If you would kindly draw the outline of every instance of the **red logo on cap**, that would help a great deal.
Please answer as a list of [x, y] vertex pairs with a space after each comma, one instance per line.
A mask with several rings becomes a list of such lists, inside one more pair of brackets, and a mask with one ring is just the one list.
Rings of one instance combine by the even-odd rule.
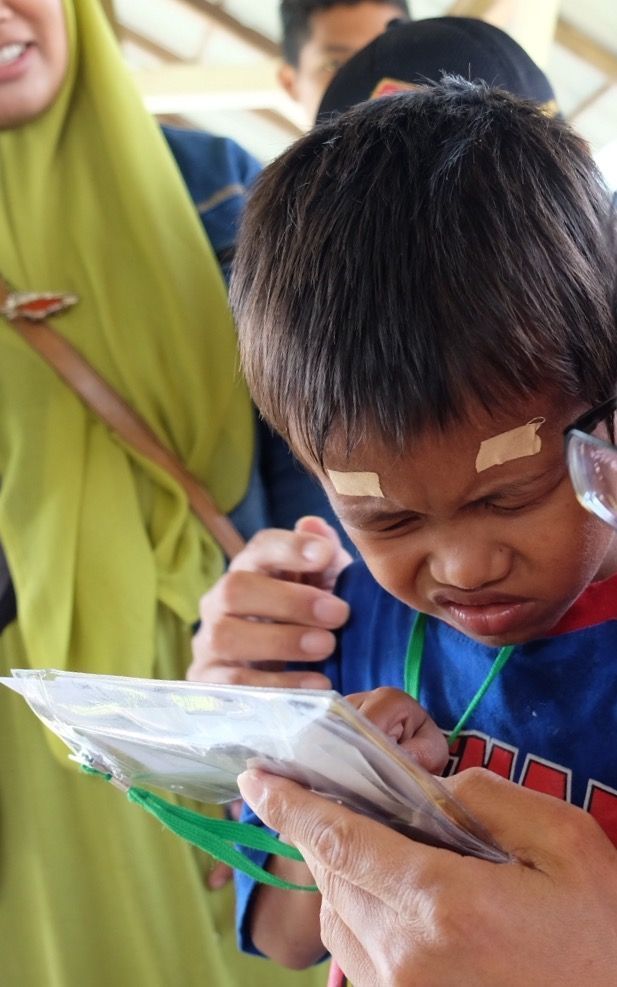
[[369, 98], [374, 99], [384, 96], [392, 95], [401, 92], [419, 89], [424, 87], [418, 84], [407, 82], [386, 77], [381, 80], [372, 92]]

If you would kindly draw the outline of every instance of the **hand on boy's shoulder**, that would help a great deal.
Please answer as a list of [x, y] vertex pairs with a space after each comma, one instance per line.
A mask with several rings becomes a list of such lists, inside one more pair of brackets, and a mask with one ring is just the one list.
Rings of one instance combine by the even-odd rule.
[[257, 533], [234, 560], [228, 571], [202, 599], [200, 606], [201, 627], [193, 639], [193, 660], [186, 677], [194, 681], [281, 687], [329, 688], [330, 681], [319, 672], [285, 671], [284, 664], [291, 661], [320, 662], [333, 652], [336, 642], [334, 631], [345, 623], [349, 615], [349, 605], [332, 594], [338, 575], [353, 560], [342, 547], [337, 533], [323, 519], [301, 518], [294, 531], [270, 529]]
[[402, 690], [390, 687], [382, 687], [369, 691], [346, 696], [349, 702], [404, 750], [409, 753], [428, 770], [439, 775], [447, 764], [449, 753], [445, 736], [426, 711], [419, 703]]

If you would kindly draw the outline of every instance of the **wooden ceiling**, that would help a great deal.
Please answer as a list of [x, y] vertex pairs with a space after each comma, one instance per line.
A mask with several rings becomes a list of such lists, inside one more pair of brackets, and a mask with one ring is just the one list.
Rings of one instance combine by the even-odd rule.
[[[277, 153], [306, 126], [306, 121], [297, 105], [282, 93], [275, 76], [279, 62], [277, 0], [102, 0], [150, 108], [158, 114], [224, 132], [240, 140], [263, 159]], [[411, 0], [415, 17], [450, 14], [482, 17], [508, 30], [549, 73], [564, 112], [598, 150], [617, 138], [617, 3], [613, 0], [586, 0], [584, 5], [574, 0], [433, 0]]]

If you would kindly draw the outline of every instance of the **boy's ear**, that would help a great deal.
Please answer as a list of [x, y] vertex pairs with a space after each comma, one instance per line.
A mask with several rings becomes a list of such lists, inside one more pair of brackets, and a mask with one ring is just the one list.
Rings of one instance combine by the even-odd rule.
[[288, 63], [284, 62], [279, 68], [277, 74], [279, 83], [286, 93], [294, 100], [298, 100], [296, 85], [297, 72], [295, 68]]

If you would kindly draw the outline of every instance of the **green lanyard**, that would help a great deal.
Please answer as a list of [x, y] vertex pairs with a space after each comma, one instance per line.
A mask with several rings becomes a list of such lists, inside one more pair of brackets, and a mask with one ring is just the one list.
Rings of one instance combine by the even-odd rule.
[[[427, 618], [426, 614], [417, 613], [414, 619], [407, 649], [404, 673], [404, 688], [407, 693], [417, 700], [419, 696], [421, 670], [424, 648]], [[493, 682], [507, 663], [514, 649], [515, 645], [508, 645], [500, 649], [486, 677], [464, 711], [448, 738], [449, 747], [454, 743]]]
[[[150, 791], [136, 787], [128, 787], [125, 792], [129, 800], [155, 817], [162, 826], [190, 844], [207, 853], [216, 860], [223, 862], [236, 870], [242, 871], [257, 882], [283, 889], [317, 892], [316, 885], [298, 885], [275, 876], [240, 851], [238, 845], [285, 857], [297, 861], [303, 861], [302, 856], [296, 848], [281, 842], [267, 830], [252, 824], [225, 819], [216, 819], [178, 804], [169, 802]], [[113, 776], [82, 764], [82, 770], [87, 774], [111, 781]]]

